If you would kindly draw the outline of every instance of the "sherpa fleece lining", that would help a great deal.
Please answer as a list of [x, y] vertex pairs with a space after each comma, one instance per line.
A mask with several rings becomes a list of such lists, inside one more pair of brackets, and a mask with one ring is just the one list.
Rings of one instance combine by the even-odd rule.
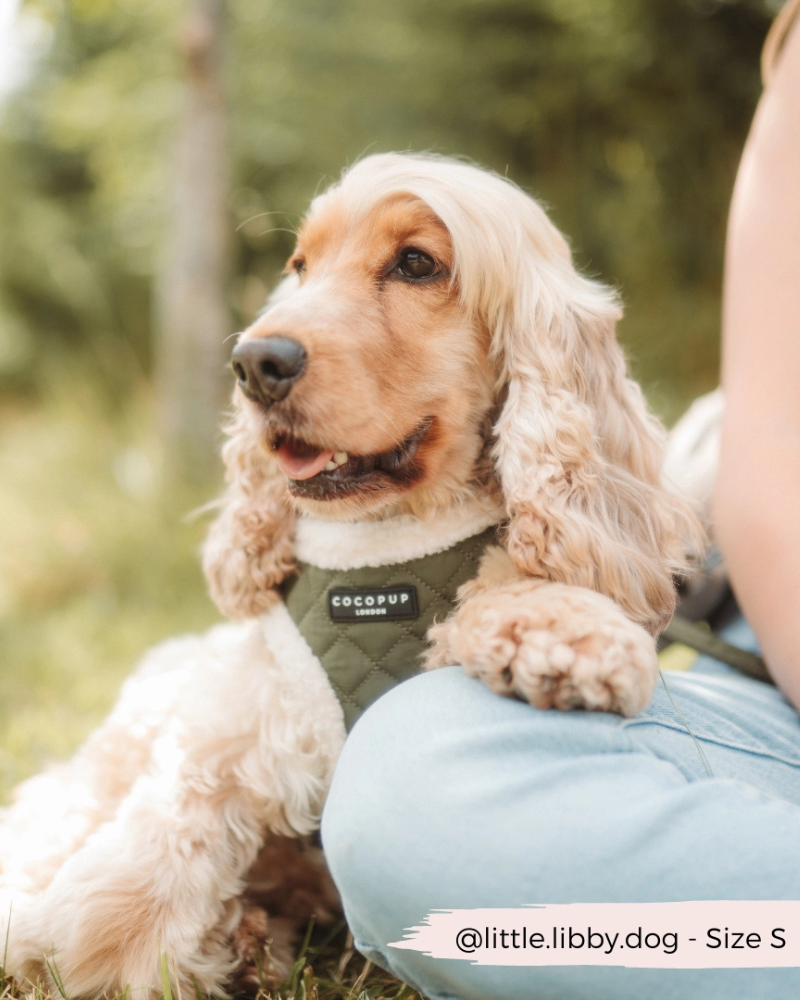
[[465, 503], [449, 512], [426, 521], [407, 515], [371, 521], [348, 522], [300, 516], [296, 524], [295, 550], [298, 561], [324, 569], [343, 570], [396, 564], [444, 551], [500, 522], [506, 512], [500, 507], [491, 506], [486, 499]]

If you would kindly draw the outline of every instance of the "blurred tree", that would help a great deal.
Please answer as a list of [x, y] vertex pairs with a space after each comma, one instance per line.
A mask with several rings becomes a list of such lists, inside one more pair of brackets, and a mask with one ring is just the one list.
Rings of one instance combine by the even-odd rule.
[[172, 462], [191, 478], [204, 479], [216, 466], [218, 417], [224, 398], [224, 343], [232, 328], [226, 295], [230, 264], [230, 219], [228, 211], [227, 143], [222, 65], [225, 0], [194, 0], [180, 38], [185, 67], [186, 95], [179, 128], [175, 175], [172, 181], [174, 207], [160, 283], [157, 364], [158, 399], [163, 435]]
[[0, 360], [0, 386], [23, 392], [45, 390], [51, 382], [67, 383], [79, 368], [102, 389], [111, 404], [122, 401], [152, 368], [152, 282], [163, 232], [164, 195], [171, 136], [179, 106], [179, 66], [172, 42], [177, 19], [174, 0], [142, 0], [138, 3], [103, 0], [29, 0], [22, 9], [48, 40], [31, 69], [29, 83], [0, 106], [0, 340], [6, 344], [7, 367]]
[[[621, 333], [656, 404], [671, 411], [716, 380], [721, 259], [727, 206], [736, 162], [760, 87], [757, 56], [773, 12], [768, 0], [437, 0], [338, 0], [240, 0], [230, 8], [227, 83], [230, 110], [231, 207], [236, 228], [229, 304], [238, 325], [253, 319], [293, 242], [292, 230], [311, 194], [363, 152], [385, 149], [426, 149], [468, 156], [509, 176], [544, 199], [588, 271], [620, 286], [628, 309]], [[173, 225], [165, 197], [171, 133], [180, 115], [181, 67], [171, 42], [181, 14], [176, 0], [28, 0], [28, 10], [51, 28], [53, 39], [30, 84], [5, 105], [0, 128], [0, 379], [17, 390], [34, 391], [54, 371], [63, 378], [65, 352], [94, 367], [114, 400], [153, 368], [152, 288]]]

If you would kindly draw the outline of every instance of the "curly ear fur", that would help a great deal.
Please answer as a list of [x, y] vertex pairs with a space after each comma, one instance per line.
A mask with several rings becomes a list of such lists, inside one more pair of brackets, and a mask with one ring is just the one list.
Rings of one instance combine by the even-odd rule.
[[575, 273], [567, 255], [544, 263], [530, 255], [511, 308], [496, 323], [494, 345], [501, 377], [508, 387], [507, 401], [496, 426], [496, 460], [510, 518], [505, 546], [516, 565], [531, 575], [593, 589], [614, 598], [630, 618], [656, 634], [669, 622], [675, 607], [674, 574], [685, 571], [686, 546], [698, 538], [699, 527], [687, 505], [660, 484], [665, 434], [659, 422], [649, 413], [639, 386], [627, 377], [624, 357], [613, 332], [621, 311], [613, 293]]
[[454, 276], [466, 309], [489, 328], [503, 409], [496, 425], [495, 460], [510, 519], [505, 545], [516, 566], [534, 577], [590, 588], [613, 598], [632, 620], [657, 633], [671, 619], [675, 601], [673, 575], [686, 570], [685, 553], [700, 548], [701, 528], [689, 507], [660, 483], [665, 432], [648, 410], [639, 387], [626, 377], [625, 359], [613, 333], [622, 312], [614, 292], [576, 273], [567, 243], [538, 204], [505, 178], [448, 159], [383, 153], [358, 163], [344, 176], [340, 187], [355, 200], [375, 199], [401, 190], [419, 196], [439, 215], [451, 235], [455, 256]]
[[211, 528], [203, 550], [203, 566], [212, 598], [224, 614], [235, 619], [249, 618], [268, 610], [280, 596], [275, 589], [295, 567], [292, 540], [294, 516], [285, 498], [286, 481], [276, 463], [258, 444], [258, 437], [250, 427], [246, 412], [240, 408], [228, 429], [230, 437], [222, 452], [229, 488], [220, 501], [221, 511]]

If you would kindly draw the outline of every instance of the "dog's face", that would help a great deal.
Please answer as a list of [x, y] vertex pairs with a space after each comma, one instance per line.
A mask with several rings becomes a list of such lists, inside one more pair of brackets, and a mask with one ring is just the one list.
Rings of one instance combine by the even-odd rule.
[[278, 460], [294, 504], [313, 513], [352, 517], [396, 506], [417, 511], [445, 491], [451, 493], [470, 480], [486, 440], [494, 376], [488, 361], [489, 333], [462, 306], [453, 277], [453, 247], [447, 228], [421, 199], [397, 193], [356, 214], [335, 190], [317, 201], [302, 228], [277, 301], [242, 335], [231, 359], [253, 430]]

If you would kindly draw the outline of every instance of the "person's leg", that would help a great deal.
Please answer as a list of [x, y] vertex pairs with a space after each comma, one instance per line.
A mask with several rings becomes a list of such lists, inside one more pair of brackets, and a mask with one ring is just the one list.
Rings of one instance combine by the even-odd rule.
[[680, 970], [572, 967], [477, 966], [461, 960], [435, 960], [420, 953], [386, 947], [435, 908], [514, 907], [529, 903], [632, 902], [710, 899], [800, 899], [800, 720], [776, 691], [753, 680], [673, 675], [666, 683], [702, 746], [715, 777], [708, 779], [700, 756], [660, 685], [650, 709], [630, 721], [604, 714], [546, 712], [497, 696], [457, 668], [447, 668], [406, 681], [369, 708], [345, 744], [323, 819], [323, 844], [359, 949], [429, 997], [486, 1000], [710, 1000], [793, 999], [800, 994], [800, 969]]

